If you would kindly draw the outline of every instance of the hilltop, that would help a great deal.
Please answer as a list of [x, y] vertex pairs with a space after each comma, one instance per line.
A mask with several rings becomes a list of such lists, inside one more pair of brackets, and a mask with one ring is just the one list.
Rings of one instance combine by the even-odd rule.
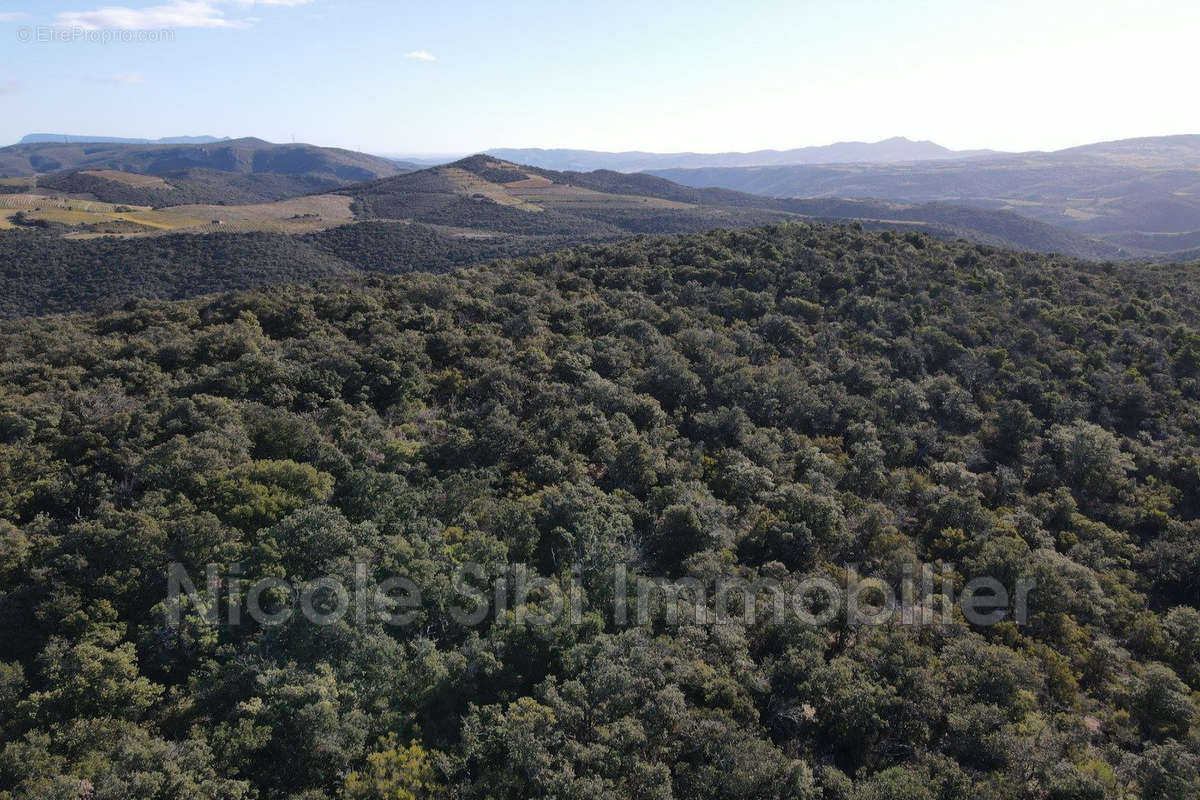
[[342, 190], [354, 198], [356, 214], [365, 218], [404, 218], [426, 223], [520, 234], [608, 237], [632, 233], [658, 233], [695, 231], [716, 227], [744, 226], [783, 219], [787, 214], [770, 208], [771, 203], [703, 203], [701, 193], [661, 183], [662, 191], [636, 191], [627, 183], [604, 174], [580, 175], [527, 167], [485, 155], [475, 155], [450, 164], [417, 171]]
[[[202, 144], [33, 143], [0, 148], [0, 177], [14, 180], [36, 175], [38, 186], [65, 193], [84, 194], [105, 202], [152, 206], [223, 202], [244, 203], [278, 200], [298, 195], [324, 191], [401, 172], [406, 167], [390, 160], [354, 151], [303, 144], [275, 144], [254, 137]], [[128, 175], [154, 176], [163, 179], [159, 186], [131, 180]]]

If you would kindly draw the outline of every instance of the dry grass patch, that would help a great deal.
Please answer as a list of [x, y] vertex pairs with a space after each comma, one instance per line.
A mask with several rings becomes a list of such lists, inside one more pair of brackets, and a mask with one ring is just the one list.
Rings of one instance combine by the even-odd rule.
[[515, 187], [508, 189], [514, 197], [543, 206], [556, 207], [566, 210], [573, 208], [591, 208], [688, 209], [696, 207], [687, 203], [651, 197], [612, 194], [600, 192], [582, 187], [563, 184], [550, 184], [545, 186]]
[[131, 173], [114, 170], [81, 170], [79, 174], [91, 176], [135, 187], [146, 188], [175, 189], [175, 187], [168, 183], [162, 178], [157, 176]]
[[12, 228], [10, 217], [20, 210], [29, 218], [82, 228], [67, 235], [73, 238], [85, 238], [96, 235], [140, 236], [172, 232], [201, 233], [219, 231], [241, 232], [270, 231], [289, 233], [304, 233], [353, 222], [350, 206], [351, 198], [338, 195], [318, 195], [291, 199], [273, 203], [231, 206], [209, 205], [182, 205], [157, 209], [67, 198], [25, 194], [0, 195], [0, 218], [5, 228]]
[[541, 211], [542, 208], [517, 196], [502, 185], [489, 182], [467, 171], [457, 168], [449, 167], [441, 170], [442, 175], [459, 191], [469, 197], [484, 197], [497, 203], [530, 211]]
[[229, 231], [274, 231], [292, 233], [309, 232], [352, 222], [354, 218], [350, 210], [351, 197], [339, 195], [326, 194], [294, 198], [272, 203], [241, 205], [183, 205], [159, 209], [158, 213], [162, 214], [168, 219], [177, 219], [181, 221], [177, 227], [200, 228], [205, 232], [222, 230]]

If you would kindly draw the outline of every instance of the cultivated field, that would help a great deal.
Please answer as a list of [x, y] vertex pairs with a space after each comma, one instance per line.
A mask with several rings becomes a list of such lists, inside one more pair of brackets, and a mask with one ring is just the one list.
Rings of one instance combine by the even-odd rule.
[[545, 182], [531, 180], [506, 185], [507, 192], [521, 201], [566, 211], [573, 209], [603, 209], [626, 208], [651, 209], [687, 209], [696, 207], [687, 203], [652, 197], [612, 194], [565, 184], [556, 184], [540, 179]]
[[481, 196], [500, 204], [519, 208], [529, 211], [539, 211], [543, 210], [539, 205], [518, 195], [518, 193], [506, 188], [502, 185], [490, 182], [465, 170], [453, 167], [446, 167], [437, 171], [459, 192], [468, 196]]
[[171, 232], [264, 231], [303, 233], [352, 222], [349, 197], [334, 195], [317, 195], [270, 203], [234, 206], [206, 205], [184, 205], [155, 209], [149, 207], [114, 204], [65, 197], [28, 194], [0, 194], [0, 228], [13, 228], [11, 217], [18, 212], [23, 212], [26, 218], [69, 226], [76, 229], [65, 234], [70, 238], [82, 238], [103, 235], [129, 236]]
[[351, 197], [326, 194], [299, 197], [271, 203], [232, 206], [210, 205], [183, 205], [160, 209], [160, 213], [190, 219], [199, 219], [203, 221], [199, 226], [200, 232], [225, 231], [272, 231], [290, 233], [304, 233], [348, 223], [354, 219], [350, 209]]

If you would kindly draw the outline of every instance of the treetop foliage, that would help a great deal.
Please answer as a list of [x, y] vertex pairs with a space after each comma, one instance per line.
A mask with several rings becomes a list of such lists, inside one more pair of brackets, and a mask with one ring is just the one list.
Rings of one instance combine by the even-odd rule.
[[[283, 286], [182, 301], [137, 301], [111, 312], [0, 324], [0, 796], [15, 798], [918, 798], [1193, 798], [1200, 794], [1200, 438], [1200, 280], [1180, 267], [1095, 265], [910, 235], [795, 224], [588, 246], [450, 273], [373, 276], [356, 285]], [[654, 615], [646, 626], [616, 626], [607, 612], [613, 564], [643, 575], [772, 577], [786, 584], [811, 571], [837, 576], [851, 563], [896, 585], [916, 561], [944, 566], [956, 582], [970, 575], [1037, 577], [1028, 623], [806, 627], [788, 619], [710, 626]], [[239, 564], [246, 579], [346, 576], [365, 563], [376, 577], [408, 575], [424, 589], [412, 623], [206, 625], [201, 580], [179, 627], [166, 624], [166, 572], [176, 561], [200, 579], [205, 563]], [[469, 560], [497, 574], [516, 562], [555, 582], [577, 575], [584, 595], [581, 622], [536, 628], [508, 610], [468, 629], [450, 623], [453, 567]]]

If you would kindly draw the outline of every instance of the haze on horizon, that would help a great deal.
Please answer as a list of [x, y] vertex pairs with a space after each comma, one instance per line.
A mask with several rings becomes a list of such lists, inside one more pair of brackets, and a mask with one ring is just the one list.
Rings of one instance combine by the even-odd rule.
[[[152, 138], [192, 134], [302, 141], [380, 153], [463, 153], [503, 147], [712, 152], [778, 149], [905, 136], [957, 149], [1052, 150], [1101, 140], [1200, 132], [1200, 108], [1185, 99], [1200, 6], [1178, 0], [1155, 2], [1061, 0], [999, 4], [926, 0], [897, 3], [851, 0], [836, 5], [771, 1], [736, 6], [669, 0], [649, 7], [622, 0], [586, 9], [540, 0], [506, 12], [482, 1], [400, 5], [380, 0], [125, 0], [121, 7], [98, 0], [63, 0], [55, 4], [10, 0], [0, 10], [0, 145], [35, 131]], [[39, 31], [170, 30], [167, 41], [39, 41]]]

